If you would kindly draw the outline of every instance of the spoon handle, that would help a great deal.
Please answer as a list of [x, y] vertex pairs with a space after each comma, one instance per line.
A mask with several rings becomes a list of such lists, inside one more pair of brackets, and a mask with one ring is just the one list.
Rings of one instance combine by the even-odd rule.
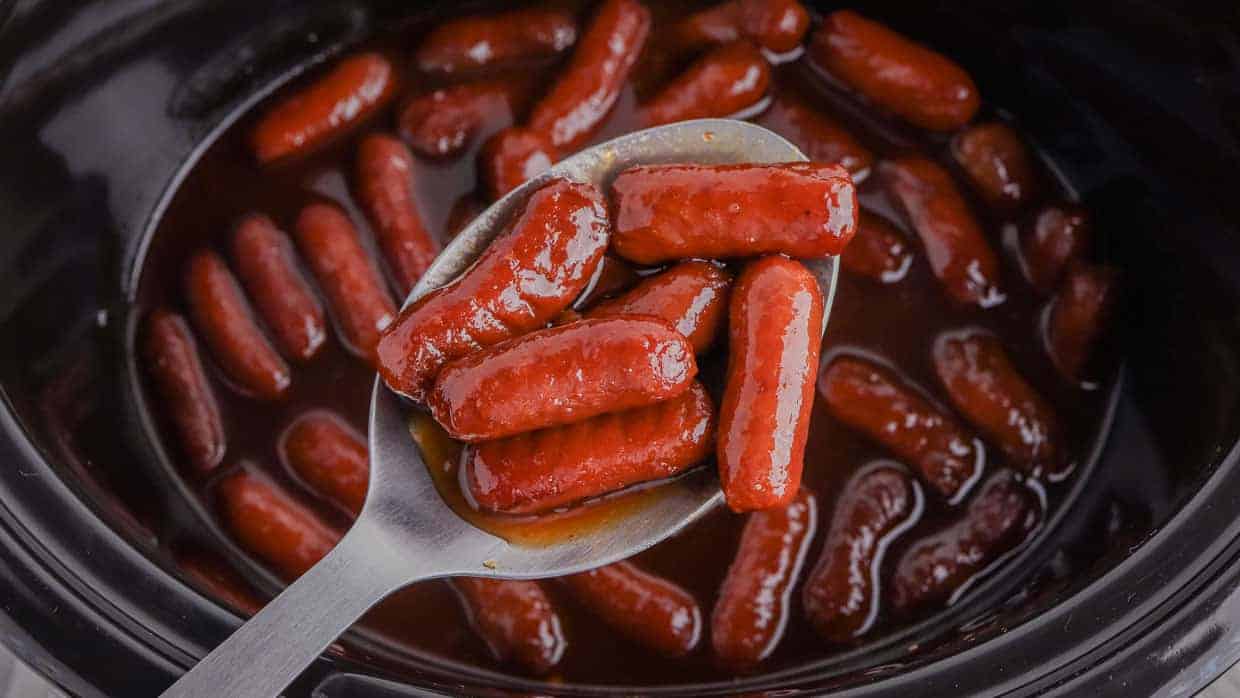
[[375, 552], [376, 538], [369, 533], [364, 516], [320, 562], [300, 577], [162, 694], [163, 698], [267, 698], [277, 696], [342, 633], [368, 610], [392, 592], [420, 578], [419, 570], [410, 568], [407, 558], [398, 561]]

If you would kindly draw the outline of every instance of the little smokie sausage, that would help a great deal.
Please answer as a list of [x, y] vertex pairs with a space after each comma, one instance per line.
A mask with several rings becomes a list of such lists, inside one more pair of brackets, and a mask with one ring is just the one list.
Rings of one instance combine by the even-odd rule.
[[340, 135], [385, 105], [397, 93], [397, 78], [393, 68], [387, 59], [377, 53], [363, 53], [343, 59], [330, 71], [309, 86], [278, 103], [259, 121], [252, 134], [252, 145], [258, 160], [263, 163], [311, 151]]
[[878, 616], [881, 594], [879, 573], [884, 553], [891, 542], [916, 522], [922, 507], [920, 492], [911, 477], [899, 465], [886, 461], [878, 461], [862, 470], [850, 480], [836, 502], [831, 524], [819, 558], [803, 589], [803, 607], [808, 618], [821, 636], [833, 643], [849, 643], [868, 631]]
[[347, 512], [355, 516], [361, 511], [368, 487], [369, 477], [367, 448], [364, 439], [335, 415], [326, 411], [316, 410], [300, 416], [283, 433], [279, 442], [279, 449], [287, 466], [315, 492], [334, 502]]
[[226, 437], [217, 402], [204, 371], [193, 336], [183, 317], [164, 309], [156, 309], [146, 319], [142, 347], [142, 358], [162, 404], [162, 412], [168, 415], [179, 441], [180, 451], [195, 470], [205, 472], [213, 469], [221, 462], [226, 450]]
[[620, 297], [599, 303], [586, 313], [587, 318], [612, 317], [626, 315], [644, 315], [658, 317], [669, 322], [690, 341], [695, 352], [700, 355], [712, 345], [725, 318], [731, 281], [729, 273], [715, 264], [699, 261], [683, 262], [657, 275], [648, 277], [631, 290]]
[[819, 382], [820, 391], [831, 415], [887, 448], [895, 455], [913, 465], [936, 491], [952, 502], [980, 476], [985, 458], [983, 445], [951, 416], [933, 404], [917, 389], [907, 384], [893, 371], [876, 363], [852, 356], [841, 356], [831, 361]]
[[1022, 266], [1029, 281], [1042, 293], [1052, 293], [1057, 289], [1065, 271], [1076, 261], [1085, 257], [1091, 243], [1092, 231], [1087, 212], [1077, 204], [1052, 204], [1043, 207], [1019, 228], [1019, 245]]
[[975, 303], [986, 309], [1000, 303], [1005, 299], [999, 289], [1000, 265], [996, 255], [964, 198], [948, 172], [932, 161], [920, 156], [909, 156], [879, 163], [878, 173], [888, 191], [920, 238], [932, 270], [952, 297], [961, 303]]
[[1002, 555], [1020, 544], [1040, 519], [1040, 505], [1034, 493], [1015, 479], [1010, 472], [1000, 471], [985, 483], [961, 518], [941, 531], [915, 543], [901, 556], [891, 580], [891, 601], [896, 611], [906, 612], [928, 604], [945, 602], [963, 585]]
[[534, 675], [546, 674], [558, 664], [567, 646], [559, 617], [548, 595], [539, 582], [460, 577], [452, 579], [451, 584], [460, 596], [472, 627], [483, 640], [497, 661], [515, 663]]
[[334, 204], [314, 203], [302, 209], [296, 224], [296, 232], [298, 243], [327, 300], [347, 346], [355, 353], [368, 360], [373, 360], [380, 333], [392, 323], [396, 313], [396, 309], [382, 278], [359, 241], [357, 232], [346, 214]]
[[370, 220], [378, 243], [396, 280], [401, 295], [407, 294], [430, 265], [438, 253], [440, 247], [428, 230], [418, 209], [413, 190], [415, 171], [414, 159], [402, 142], [390, 136], [375, 134], [364, 139], [359, 147], [357, 165], [358, 197]]
[[646, 572], [630, 562], [624, 561], [582, 573], [562, 578], [576, 598], [602, 619], [607, 624], [632, 641], [667, 657], [680, 657], [692, 651], [700, 640], [702, 623], [700, 608], [691, 594], [670, 581]]
[[446, 158], [460, 153], [475, 136], [486, 137], [498, 130], [512, 125], [518, 101], [524, 91], [523, 84], [518, 81], [490, 81], [464, 84], [438, 89], [413, 98], [402, 109], [398, 120], [400, 134], [419, 155], [434, 158]]
[[1039, 186], [1038, 175], [1031, 153], [1013, 128], [1003, 123], [993, 122], [973, 126], [958, 134], [952, 139], [951, 150], [954, 159], [967, 174], [974, 187], [988, 205], [999, 211], [1014, 211], [1032, 200]]
[[340, 533], [329, 526], [310, 509], [298, 502], [271, 482], [242, 468], [220, 481], [216, 487], [221, 519], [244, 548], [271, 566], [287, 581], [292, 581], [305, 572], [331, 550], [340, 538]]
[[1103, 330], [1115, 300], [1117, 272], [1111, 268], [1078, 263], [1065, 276], [1059, 292], [1052, 302], [1048, 313], [1045, 337], [1049, 354], [1058, 370], [1069, 380], [1080, 381], [1084, 375], [1088, 360]]
[[637, 0], [606, 0], [598, 10], [576, 47], [572, 57], [557, 82], [534, 108], [528, 121], [530, 127], [547, 135], [554, 146], [565, 152], [576, 150], [596, 132], [616, 102], [644, 46], [650, 30], [651, 21], [650, 12]]
[[856, 193], [850, 175], [839, 166], [811, 163], [774, 165], [662, 165], [633, 167], [622, 172], [612, 184], [615, 230], [613, 244], [617, 254], [640, 264], [654, 264], [675, 259], [748, 257], [777, 252], [800, 258], [817, 258], [841, 253], [855, 232], [857, 213]]
[[205, 249], [194, 255], [188, 263], [185, 280], [185, 292], [194, 324], [212, 350], [212, 354], [229, 378], [246, 394], [265, 400], [273, 400], [282, 397], [292, 382], [289, 366], [271, 344], [255, 320], [254, 314], [237, 281], [219, 254]]
[[511, 127], [498, 132], [484, 144], [479, 153], [479, 177], [493, 200], [497, 200], [530, 179], [550, 168], [561, 156], [548, 137], [540, 132], [525, 127]]
[[671, 477], [708, 457], [714, 444], [715, 410], [706, 389], [696, 381], [682, 395], [651, 406], [602, 415], [589, 420], [470, 446], [462, 457], [462, 483], [476, 506], [488, 511], [524, 514], [546, 511], [643, 482]]
[[905, 277], [912, 262], [912, 251], [905, 237], [888, 222], [874, 214], [862, 210], [855, 236], [840, 257], [841, 267], [848, 273], [868, 278], [881, 283], [888, 284], [899, 282]]
[[685, 391], [698, 371], [689, 341], [668, 323], [653, 317], [621, 317], [586, 320], [537, 331], [493, 346], [448, 363], [441, 369], [427, 402], [432, 415], [454, 439], [470, 442], [487, 441], [661, 402]]
[[1035, 390], [1015, 369], [997, 337], [977, 328], [941, 333], [933, 345], [932, 357], [935, 370], [954, 406], [1015, 463], [1027, 471], [1036, 471], [1057, 475], [1068, 466], [1063, 448], [1062, 431], [1057, 415]]
[[481, 16], [471, 16], [444, 22], [431, 31], [418, 48], [414, 58], [417, 69], [429, 73], [458, 74], [553, 56], [569, 48], [577, 39], [577, 25], [571, 14], [557, 9], [529, 8]]
[[326, 325], [323, 307], [299, 266], [291, 241], [266, 215], [252, 214], [241, 220], [233, 236], [231, 249], [234, 268], [266, 324], [271, 330], [286, 356], [297, 361], [307, 361], [315, 356], [326, 340]]
[[637, 121], [644, 126], [654, 126], [692, 119], [729, 116], [755, 104], [765, 96], [770, 83], [770, 67], [760, 51], [747, 41], [738, 41], [716, 48], [696, 61], [681, 75], [675, 79], [642, 107]]
[[812, 39], [809, 50], [810, 61], [846, 84], [877, 105], [892, 112], [914, 125], [933, 131], [953, 131], [967, 124], [978, 111], [980, 100], [977, 88], [968, 73], [948, 58], [850, 10], [839, 10], [828, 15]]
[[781, 90], [776, 92], [770, 107], [757, 118], [757, 123], [787, 138], [811, 161], [838, 164], [848, 170], [857, 182], [868, 173], [874, 161], [874, 155], [856, 139], [844, 126], [825, 114], [809, 105], [791, 91]]
[[807, 32], [810, 21], [809, 12], [796, 0], [730, 0], [690, 16], [676, 26], [673, 33], [677, 42], [686, 49], [710, 43], [725, 43], [744, 37], [775, 53], [785, 53], [798, 47]]
[[721, 409], [717, 456], [721, 483], [728, 506], [739, 512], [781, 506], [791, 501], [799, 488], [817, 370], [823, 318], [823, 298], [814, 276], [800, 263], [777, 255], [752, 262], [741, 272], [732, 295], [729, 320], [730, 351], [725, 392]]
[[220, 557], [201, 549], [181, 548], [173, 553], [174, 561], [178, 569], [211, 595], [247, 616], [257, 613], [264, 604], [252, 587], [232, 568]]
[[786, 506], [748, 514], [736, 555], [727, 572], [711, 617], [711, 638], [715, 656], [731, 669], [742, 670], [753, 667], [771, 654], [782, 637], [789, 617], [791, 592], [798, 579], [817, 521], [817, 503], [812, 493], [803, 490]]
[[422, 402], [438, 370], [447, 362], [546, 325], [587, 287], [607, 245], [610, 229], [603, 194], [595, 186], [557, 179], [534, 192], [506, 231], [500, 234], [461, 276], [405, 308], [378, 345], [379, 372], [390, 389]]

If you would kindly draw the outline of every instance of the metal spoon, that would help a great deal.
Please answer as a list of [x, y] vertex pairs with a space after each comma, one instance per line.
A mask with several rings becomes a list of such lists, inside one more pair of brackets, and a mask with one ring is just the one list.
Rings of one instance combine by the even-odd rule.
[[[370, 486], [361, 514], [337, 546], [162, 695], [193, 698], [275, 696], [359, 617], [389, 594], [414, 582], [457, 575], [525, 580], [571, 574], [625, 559], [671, 536], [719, 504], [723, 500], [713, 469], [701, 468], [664, 486], [671, 490], [652, 505], [629, 512], [624, 520], [538, 547], [510, 543], [463, 520], [443, 501], [408, 430], [405, 405], [376, 379], [372, 397], [369, 430]], [[563, 177], [606, 187], [618, 172], [632, 165], [666, 163], [775, 163], [807, 160], [794, 146], [768, 130], [741, 121], [710, 119], [685, 122], [632, 133], [573, 155], [507, 195], [472, 222], [447, 247], [411, 293], [407, 303], [444, 284], [465, 270], [517, 211], [529, 193], [551, 178]], [[826, 311], [831, 307], [837, 270], [834, 259], [808, 262], [823, 291]]]

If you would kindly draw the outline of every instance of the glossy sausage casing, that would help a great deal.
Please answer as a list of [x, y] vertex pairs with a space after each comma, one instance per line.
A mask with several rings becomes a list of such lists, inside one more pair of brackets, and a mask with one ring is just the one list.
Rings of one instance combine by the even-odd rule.
[[777, 90], [769, 108], [756, 119], [757, 123], [782, 135], [794, 144], [810, 161], [837, 164], [847, 169], [858, 182], [873, 166], [874, 155], [854, 137], [845, 127], [826, 114], [806, 104], [804, 100], [788, 90]]
[[664, 88], [649, 102], [643, 105], [637, 121], [648, 127], [692, 119], [731, 116], [755, 104], [765, 96], [770, 83], [770, 68], [764, 56], [751, 44], [745, 41], [736, 41], [713, 50], [696, 61], [681, 75]]
[[547, 673], [559, 663], [567, 646], [558, 615], [548, 595], [539, 582], [459, 577], [451, 580], [452, 585], [461, 597], [471, 624], [498, 662], [514, 662], [532, 674], [539, 675]]
[[357, 160], [357, 181], [358, 197], [370, 220], [378, 242], [402, 294], [407, 294], [436, 257], [440, 247], [426, 227], [414, 196], [415, 163], [413, 157], [401, 141], [391, 136], [375, 134], [364, 139], [359, 146]]
[[649, 573], [626, 561], [562, 578], [578, 599], [610, 626], [629, 639], [667, 657], [678, 657], [687, 654], [697, 646], [701, 636], [701, 610], [692, 595], [672, 582]]
[[226, 450], [226, 436], [216, 399], [206, 376], [192, 333], [183, 317], [163, 309], [156, 309], [146, 320], [142, 346], [142, 356], [157, 393], [179, 439], [180, 451], [195, 470], [205, 472], [213, 469], [221, 462]]
[[1081, 381], [1089, 359], [1102, 333], [1115, 301], [1117, 273], [1114, 269], [1081, 263], [1074, 266], [1065, 276], [1059, 292], [1051, 304], [1047, 318], [1046, 337], [1048, 352], [1058, 370], [1069, 380]]
[[286, 580], [291, 581], [304, 573], [333, 548], [341, 534], [329, 526], [313, 512], [268, 480], [243, 469], [229, 475], [217, 484], [217, 494], [221, 518], [243, 547], [272, 566]]
[[1029, 150], [1013, 128], [1001, 122], [974, 125], [952, 138], [951, 149], [953, 157], [969, 177], [975, 189], [991, 208], [1000, 211], [1014, 211], [1027, 203], [1036, 195], [1039, 184], [1038, 174]]
[[662, 318], [670, 323], [689, 340], [697, 354], [701, 354], [712, 345], [725, 319], [731, 279], [727, 271], [710, 262], [691, 261], [679, 264], [645, 279], [635, 287], [619, 297], [599, 303], [587, 312], [586, 317], [595, 318], [628, 315], [644, 315]]
[[865, 277], [884, 284], [897, 283], [905, 277], [912, 263], [913, 253], [907, 240], [889, 222], [874, 214], [862, 210], [856, 235], [840, 257], [841, 267], [848, 273]]
[[418, 70], [430, 73], [460, 74], [496, 66], [552, 56], [570, 47], [578, 37], [576, 23], [570, 13], [555, 9], [530, 8], [506, 12], [461, 18], [442, 23], [429, 33], [418, 48], [414, 60]]
[[696, 381], [682, 395], [651, 406], [602, 415], [589, 420], [470, 446], [462, 457], [462, 483], [472, 501], [486, 511], [526, 514], [546, 511], [643, 482], [671, 477], [710, 456], [715, 434], [715, 410], [706, 389]]
[[615, 231], [613, 246], [618, 255], [643, 265], [688, 258], [735, 258], [777, 253], [803, 258], [818, 258], [841, 253], [855, 232], [858, 212], [855, 189], [849, 174], [839, 166], [811, 163], [773, 165], [669, 165], [639, 166], [623, 171], [612, 184]]
[[362, 510], [369, 482], [368, 454], [365, 440], [337, 416], [325, 410], [315, 410], [299, 417], [283, 432], [279, 444], [279, 449], [287, 466], [307, 485], [318, 494], [334, 502], [347, 512], [355, 516]]
[[800, 483], [820, 349], [824, 307], [823, 298], [815, 278], [801, 263], [778, 255], [751, 262], [742, 272], [732, 293], [729, 321], [730, 350], [717, 451], [720, 479], [727, 503], [736, 512], [786, 505], [797, 493]]
[[709, 43], [725, 43], [744, 37], [775, 53], [784, 53], [795, 49], [804, 37], [810, 22], [809, 14], [797, 0], [730, 0], [692, 15], [676, 26], [675, 39], [685, 50]]
[[398, 120], [401, 135], [418, 154], [432, 158], [446, 158], [459, 154], [475, 136], [487, 137], [498, 130], [512, 125], [517, 104], [526, 88], [520, 81], [499, 82], [487, 81], [454, 85], [414, 97], [402, 109]]
[[610, 227], [603, 195], [595, 186], [556, 179], [534, 192], [509, 227], [487, 247], [472, 266], [458, 278], [405, 308], [378, 345], [379, 372], [390, 389], [422, 402], [440, 368], [449, 361], [546, 325], [572, 302], [589, 283], [608, 242]]
[[1019, 243], [1022, 266], [1029, 281], [1040, 291], [1047, 294], [1055, 292], [1068, 267], [1087, 256], [1092, 239], [1092, 228], [1086, 211], [1080, 205], [1062, 203], [1044, 206], [1019, 228]]
[[497, 133], [485, 143], [479, 153], [479, 177], [492, 199], [497, 200], [533, 177], [547, 170], [561, 157], [559, 151], [543, 133], [525, 127], [511, 127]]

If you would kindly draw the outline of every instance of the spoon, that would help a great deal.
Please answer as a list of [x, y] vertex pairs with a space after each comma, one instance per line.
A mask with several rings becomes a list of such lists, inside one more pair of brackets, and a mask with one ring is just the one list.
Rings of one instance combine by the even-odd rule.
[[[667, 490], [651, 504], [625, 513], [622, 520], [536, 546], [512, 543], [466, 522], [443, 501], [408, 429], [407, 407], [376, 378], [371, 401], [369, 429], [370, 483], [364, 506], [350, 529], [331, 552], [281, 593], [165, 692], [165, 697], [212, 698], [219, 696], [242, 698], [276, 696], [358, 618], [392, 592], [418, 581], [451, 576], [532, 579], [572, 574], [616, 562], [636, 554], [674, 534], [723, 501], [714, 468], [699, 468], [662, 486]], [[786, 140], [761, 127], [735, 120], [703, 119], [638, 131], [582, 151], [515, 189], [476, 218], [444, 250], [410, 294], [406, 305], [462, 273], [517, 213], [529, 194], [551, 179], [561, 177], [606, 187], [619, 171], [638, 164], [681, 163], [718, 164], [806, 161], [806, 157]], [[832, 258], [806, 262], [824, 293], [824, 323], [834, 295], [837, 266]]]

